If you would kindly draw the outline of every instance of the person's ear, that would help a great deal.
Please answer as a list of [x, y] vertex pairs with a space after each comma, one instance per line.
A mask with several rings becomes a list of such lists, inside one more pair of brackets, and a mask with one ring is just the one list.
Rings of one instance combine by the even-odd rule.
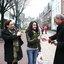
[[7, 29], [9, 26], [10, 25], [6, 25]]

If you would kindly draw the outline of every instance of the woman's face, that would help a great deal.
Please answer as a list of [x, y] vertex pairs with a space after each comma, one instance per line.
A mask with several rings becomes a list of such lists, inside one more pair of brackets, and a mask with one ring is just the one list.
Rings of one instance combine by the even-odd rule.
[[35, 22], [34, 22], [32, 26], [33, 29], [36, 30], [37, 26]]
[[10, 22], [8, 26], [7, 24], [8, 29], [12, 30], [14, 27], [14, 26], [13, 22]]

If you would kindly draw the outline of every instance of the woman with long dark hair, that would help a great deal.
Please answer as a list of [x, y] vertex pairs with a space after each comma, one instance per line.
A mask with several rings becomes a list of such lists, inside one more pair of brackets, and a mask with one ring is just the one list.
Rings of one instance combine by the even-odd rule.
[[38, 52], [40, 52], [41, 51], [40, 40], [41, 37], [39, 36], [40, 34], [37, 22], [36, 21], [32, 21], [32, 23], [31, 21], [26, 31], [27, 44], [27, 52], [28, 60], [28, 64], [36, 64], [36, 60]]

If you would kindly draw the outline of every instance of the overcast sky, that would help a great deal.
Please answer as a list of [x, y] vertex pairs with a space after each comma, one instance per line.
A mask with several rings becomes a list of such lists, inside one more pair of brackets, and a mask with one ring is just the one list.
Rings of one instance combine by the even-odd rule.
[[34, 17], [38, 17], [39, 13], [43, 12], [44, 7], [48, 4], [47, 3], [51, 1], [52, 0], [31, 0], [31, 1], [28, 6], [24, 9], [23, 13], [25, 13], [25, 17], [29, 17], [27, 16]]

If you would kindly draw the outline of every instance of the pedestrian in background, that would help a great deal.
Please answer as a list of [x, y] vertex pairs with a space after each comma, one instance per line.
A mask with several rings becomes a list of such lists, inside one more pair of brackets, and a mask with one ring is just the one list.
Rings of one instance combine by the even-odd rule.
[[40, 35], [42, 35], [41, 27], [39, 25], [38, 29], [39, 28]]
[[44, 31], [44, 27], [41, 27], [42, 35]]
[[44, 28], [45, 35], [46, 34], [47, 34], [48, 29], [46, 25]]
[[[54, 40], [56, 39], [58, 43], [57, 44], [55, 55], [53, 64], [64, 64], [64, 15], [60, 14], [57, 14], [54, 18], [54, 22], [58, 25], [56, 34], [52, 35], [54, 36], [49, 37], [50, 40]], [[51, 42], [52, 41], [50, 41], [50, 42]], [[56, 45], [56, 44], [55, 43], [55, 45]]]
[[4, 53], [5, 57], [4, 55], [5, 60], [7, 63], [8, 64], [18, 64], [18, 61], [22, 59], [23, 56], [21, 46], [23, 43], [22, 38], [21, 40], [22, 33], [21, 32], [17, 32], [14, 28], [14, 25], [12, 21], [10, 20], [5, 21], [5, 25], [4, 23], [5, 28], [2, 32], [2, 37], [4, 41]]

